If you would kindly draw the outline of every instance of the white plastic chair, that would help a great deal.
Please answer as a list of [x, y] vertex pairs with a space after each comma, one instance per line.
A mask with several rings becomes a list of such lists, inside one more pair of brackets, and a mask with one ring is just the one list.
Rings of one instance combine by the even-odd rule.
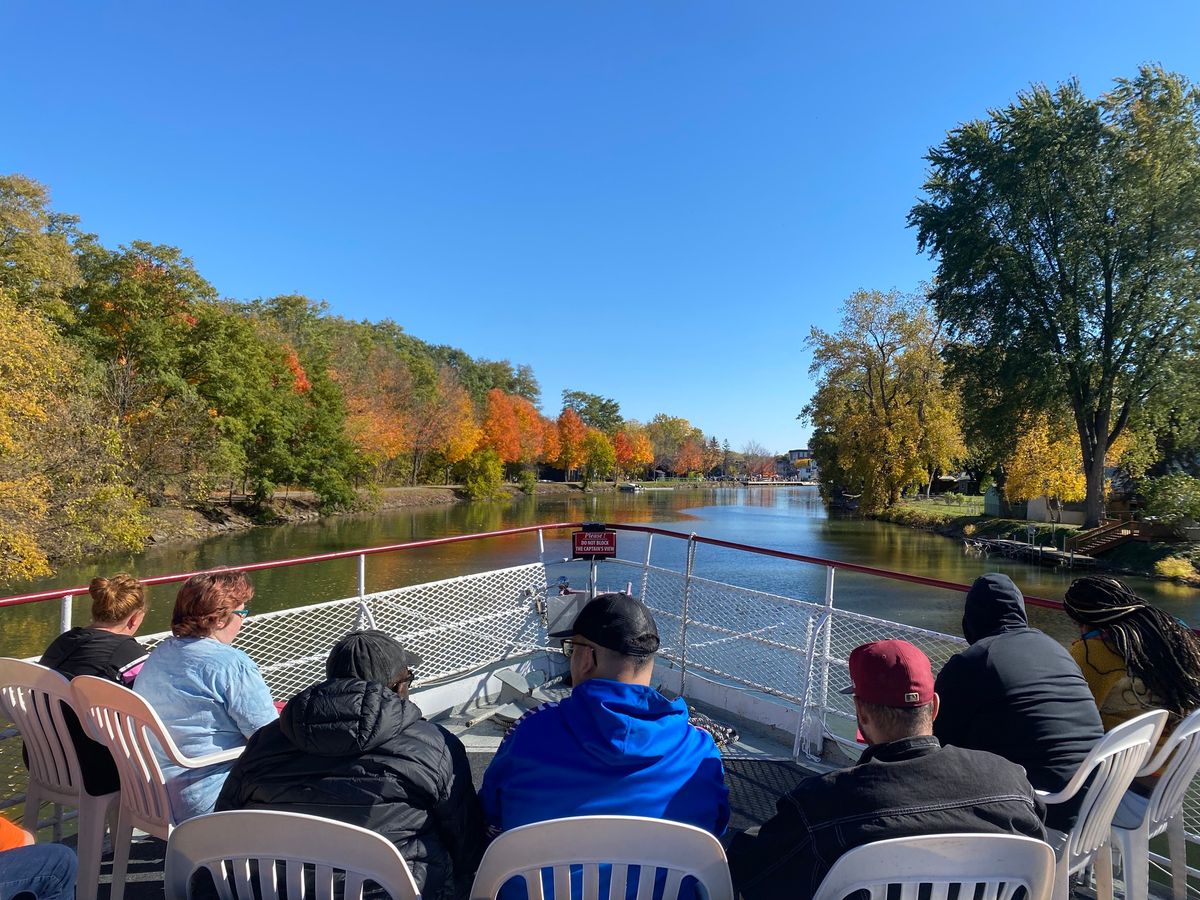
[[918, 885], [929, 884], [934, 888], [930, 897], [946, 897], [951, 885], [960, 885], [958, 898], [972, 898], [982, 884], [982, 896], [994, 900], [1010, 900], [1020, 888], [1024, 888], [1028, 900], [1050, 900], [1054, 885], [1055, 863], [1054, 850], [1045, 842], [1025, 836], [994, 834], [960, 834], [956, 833], [888, 839], [860, 846], [846, 852], [833, 865], [814, 894], [813, 900], [841, 900], [860, 890], [866, 891], [872, 900], [885, 900], [890, 885], [901, 886], [901, 897], [917, 897]]
[[[279, 811], [249, 810], [214, 813], [190, 819], [174, 829], [168, 841], [165, 862], [164, 888], [167, 900], [189, 900], [192, 875], [202, 867], [209, 870], [221, 900], [255, 900], [254, 884], [259, 884], [261, 900], [278, 900], [277, 863], [284, 863], [284, 881], [289, 899], [312, 895], [302, 893], [306, 865], [315, 871], [315, 900], [333, 900], [335, 873], [344, 873], [344, 900], [362, 898], [365, 882], [375, 882], [395, 900], [419, 900], [420, 894], [405, 860], [391, 842], [375, 832], [342, 822], [309, 815]], [[250, 862], [257, 861], [258, 877], [252, 877]]]
[[[1048, 806], [1073, 799], [1081, 790], [1086, 791], [1075, 825], [1068, 834], [1047, 828], [1048, 837], [1058, 856], [1054, 900], [1069, 900], [1070, 877], [1091, 864], [1095, 866], [1097, 900], [1113, 900], [1111, 828], [1116, 810], [1133, 779], [1142, 768], [1167, 718], [1165, 710], [1155, 710], [1139, 716], [1115, 727], [1099, 739], [1064, 788], [1056, 793], [1036, 792]], [[1087, 787], [1083, 786], [1090, 776], [1093, 782]]]
[[87, 793], [76, 748], [67, 724], [63, 703], [73, 708], [73, 697], [69, 680], [58, 672], [35, 663], [0, 657], [0, 710], [19, 730], [28, 755], [29, 777], [24, 806], [24, 827], [33, 833], [37, 832], [40, 806], [46, 802], [75, 807], [79, 810], [77, 848], [79, 864], [77, 894], [79, 900], [95, 900], [105, 828], [115, 810], [120, 791], [96, 795]]
[[244, 748], [240, 747], [196, 758], [186, 757], [178, 748], [156, 712], [142, 697], [125, 687], [93, 676], [77, 676], [70, 683], [75, 699], [75, 708], [94, 738], [107, 746], [116, 763], [121, 783], [118, 824], [113, 836], [114, 859], [110, 900], [122, 900], [127, 871], [133, 828], [137, 828], [166, 841], [176, 824], [171, 813], [165, 778], [155, 752], [156, 744], [173, 764], [186, 768], [202, 768], [236, 759]]
[[1149, 798], [1128, 790], [1115, 813], [1112, 829], [1112, 839], [1121, 856], [1126, 884], [1126, 896], [1132, 900], [1146, 900], [1149, 888], [1148, 861], [1149, 839], [1167, 831], [1174, 900], [1184, 900], [1187, 894], [1187, 873], [1185, 839], [1182, 807], [1187, 789], [1200, 767], [1200, 710], [1196, 710], [1183, 720], [1151, 760], [1138, 772], [1139, 777], [1151, 775], [1166, 766]]
[[701, 882], [709, 900], [733, 900], [733, 891], [725, 853], [715, 837], [701, 828], [665, 820], [632, 816], [600, 815], [549, 820], [515, 828], [500, 835], [486, 850], [475, 877], [471, 892], [471, 900], [494, 900], [505, 883], [515, 876], [523, 876], [530, 898], [542, 897], [542, 869], [552, 869], [555, 900], [570, 900], [570, 866], [582, 866], [583, 897], [594, 898], [598, 895], [601, 865], [611, 864], [610, 900], [625, 898], [631, 867], [642, 867], [643, 875], [638, 878], [637, 900], [650, 900], [656, 879], [647, 873], [663, 868], [667, 872], [662, 900], [676, 900], [683, 878], [690, 875]]

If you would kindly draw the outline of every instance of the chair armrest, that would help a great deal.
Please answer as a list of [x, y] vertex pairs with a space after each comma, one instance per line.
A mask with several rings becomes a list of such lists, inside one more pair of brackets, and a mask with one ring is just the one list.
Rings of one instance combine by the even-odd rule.
[[1034, 794], [1047, 806], [1063, 803], [1073, 798], [1078, 792], [1083, 783], [1084, 779], [1078, 779], [1073, 777], [1071, 781], [1061, 790], [1057, 792], [1049, 792], [1039, 789], [1035, 789]]
[[245, 747], [241, 746], [199, 757], [188, 757], [180, 755], [171, 759], [174, 763], [182, 767], [192, 769], [205, 767], [235, 760], [243, 753]]

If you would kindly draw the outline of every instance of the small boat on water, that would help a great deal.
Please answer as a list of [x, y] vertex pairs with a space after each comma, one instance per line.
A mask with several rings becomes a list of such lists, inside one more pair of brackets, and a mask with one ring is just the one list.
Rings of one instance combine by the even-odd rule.
[[[931, 603], [945, 602], [947, 592], [966, 592], [967, 585], [639, 525], [567, 522], [262, 562], [242, 568], [248, 571], [358, 559], [358, 592], [350, 597], [314, 598], [314, 603], [246, 618], [236, 644], [256, 661], [277, 701], [284, 701], [324, 677], [324, 661], [331, 645], [350, 630], [376, 627], [401, 638], [424, 659], [411, 694], [426, 715], [458, 735], [466, 746], [477, 781], [498, 747], [507, 726], [529, 708], [565, 694], [566, 660], [550, 633], [570, 623], [586, 600], [602, 590], [629, 590], [653, 611], [662, 640], [653, 683], [666, 694], [685, 696], [696, 724], [710, 731], [722, 749], [734, 811], [733, 829], [758, 825], [775, 811], [775, 799], [806, 775], [849, 764], [858, 757], [853, 699], [840, 691], [849, 685], [847, 658], [855, 645], [899, 636], [921, 647], [937, 670], [966, 644], [961, 637], [838, 607], [838, 572], [875, 579], [882, 596], [899, 581], [929, 589]], [[517, 539], [529, 539], [529, 562], [432, 582], [367, 591], [367, 567], [374, 557], [453, 545]], [[735, 560], [722, 571], [745, 572], [769, 558], [824, 572], [823, 587], [815, 594], [798, 586], [822, 581], [797, 577], [793, 589], [770, 589], [713, 578], [709, 568], [697, 569], [697, 554]], [[16, 730], [0, 721], [0, 805], [11, 818], [21, 805], [25, 777]], [[0, 621], [7, 607], [32, 603], [58, 603], [64, 628], [70, 623], [72, 596], [86, 593], [86, 588], [0, 598]], [[129, 885], [130, 897], [162, 897], [162, 883], [154, 878], [157, 851], [148, 840], [132, 854], [151, 874]], [[1185, 806], [1187, 840], [1200, 845], [1200, 798], [1193, 789]], [[572, 559], [568, 547], [606, 548], [583, 559]], [[148, 584], [180, 583], [192, 573], [145, 579]], [[1030, 605], [1054, 607], [1056, 602], [1027, 595]], [[568, 532], [579, 529], [589, 540], [567, 543]], [[164, 633], [139, 638], [150, 647], [168, 635]], [[636, 551], [636, 558], [620, 556], [623, 540]], [[570, 580], [586, 577], [586, 589], [571, 590]], [[62, 833], [62, 817], [42, 823]]]
[[618, 490], [622, 492], [631, 493], [637, 493], [642, 491], [643, 489], [642, 485], [631, 482], [618, 484]]

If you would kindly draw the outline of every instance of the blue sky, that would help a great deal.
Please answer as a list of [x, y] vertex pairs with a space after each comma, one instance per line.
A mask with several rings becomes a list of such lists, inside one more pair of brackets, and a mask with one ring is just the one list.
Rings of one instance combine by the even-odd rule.
[[617, 398], [625, 416], [680, 415], [738, 448], [753, 439], [778, 452], [802, 445], [808, 432], [794, 417], [812, 392], [803, 340], [810, 326], [836, 327], [840, 302], [857, 287], [912, 290], [933, 272], [904, 221], [923, 181], [925, 151], [953, 127], [1011, 99], [1028, 84], [1078, 78], [1090, 95], [1153, 61], [1200, 81], [1200, 3], [1163, 1], [1146, 7], [1102, 2], [884, 3], [524, 0], [371, 4], [11, 2], [5, 4], [0, 170], [25, 173], [51, 186], [56, 208], [75, 213], [110, 246], [140, 238], [180, 246], [222, 294], [241, 299], [295, 291], [326, 300], [334, 312], [352, 318], [392, 318], [419, 338], [533, 366], [543, 387], [543, 410], [556, 415], [564, 387]]

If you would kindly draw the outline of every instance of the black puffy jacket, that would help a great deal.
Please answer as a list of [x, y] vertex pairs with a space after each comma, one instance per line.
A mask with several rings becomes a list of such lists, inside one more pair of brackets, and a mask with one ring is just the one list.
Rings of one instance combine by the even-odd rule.
[[[933, 731], [944, 744], [989, 751], [1023, 766], [1033, 787], [1052, 792], [1062, 789], [1097, 740], [1104, 735], [1098, 709], [1080, 670], [1065, 648], [1052, 638], [1028, 625], [1023, 595], [1007, 575], [989, 573], [976, 580], [966, 597], [962, 630], [971, 647], [951, 658], [939, 672], [935, 688], [942, 702]], [[1082, 795], [1075, 801], [1048, 807], [1048, 826], [1064, 831], [1074, 821]]]
[[289, 700], [279, 719], [256, 732], [229, 774], [215, 809], [276, 809], [331, 818], [373, 830], [394, 842], [410, 866], [423, 897], [436, 898], [451, 887], [456, 896], [465, 896], [483, 850], [485, 828], [464, 746], [443, 728], [425, 721], [419, 708], [381, 684], [340, 677], [314, 685]]

